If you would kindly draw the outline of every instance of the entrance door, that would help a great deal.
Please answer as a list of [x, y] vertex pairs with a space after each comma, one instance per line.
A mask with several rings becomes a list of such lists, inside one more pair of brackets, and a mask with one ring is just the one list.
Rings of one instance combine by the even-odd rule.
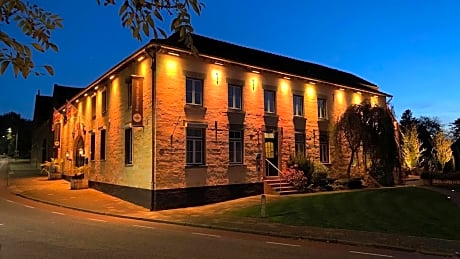
[[277, 134], [274, 130], [273, 132], [265, 132], [264, 135], [264, 146], [265, 158], [269, 161], [265, 161], [265, 170], [266, 176], [278, 176], [278, 173], [277, 169], [278, 165]]

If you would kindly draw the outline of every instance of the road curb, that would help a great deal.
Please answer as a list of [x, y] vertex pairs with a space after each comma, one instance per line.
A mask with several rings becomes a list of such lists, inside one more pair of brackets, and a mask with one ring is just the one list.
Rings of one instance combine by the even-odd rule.
[[157, 219], [153, 219], [110, 213], [101, 212], [87, 209], [70, 206], [44, 200], [19, 193], [11, 192], [16, 195], [23, 198], [46, 204], [79, 211], [96, 214], [128, 219], [139, 220], [143, 221], [176, 225], [192, 227], [196, 227], [212, 229], [229, 231], [260, 235], [267, 235], [277, 237], [295, 239], [300, 239], [320, 242], [341, 244], [346, 245], [360, 246], [394, 250], [405, 252], [416, 252], [427, 255], [450, 257], [453, 257], [453, 254], [443, 252], [433, 251], [422, 249], [417, 249], [409, 247], [400, 246], [384, 244], [360, 242], [338, 239], [326, 238], [314, 236], [298, 235], [283, 234], [275, 232], [245, 229], [214, 225], [172, 221]]

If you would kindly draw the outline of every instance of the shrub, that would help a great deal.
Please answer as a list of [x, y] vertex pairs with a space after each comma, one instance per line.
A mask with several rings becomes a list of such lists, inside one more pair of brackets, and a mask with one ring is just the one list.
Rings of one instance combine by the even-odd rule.
[[291, 184], [296, 188], [301, 191], [305, 191], [307, 184], [307, 179], [304, 174], [304, 172], [295, 168], [289, 168], [284, 172], [283, 173], [283, 177]]
[[421, 173], [420, 177], [421, 179], [425, 179], [448, 180], [460, 180], [460, 173], [441, 173], [425, 171]]
[[314, 168], [313, 161], [312, 163], [311, 159], [302, 155], [292, 155], [289, 157], [288, 166], [290, 168], [294, 168], [300, 171], [302, 171], [307, 180], [307, 185], [309, 185], [311, 181]]

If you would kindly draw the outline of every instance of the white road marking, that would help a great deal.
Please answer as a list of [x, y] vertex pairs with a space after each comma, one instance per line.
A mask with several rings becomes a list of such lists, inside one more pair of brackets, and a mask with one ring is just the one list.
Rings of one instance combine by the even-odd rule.
[[389, 255], [380, 254], [370, 253], [365, 252], [353, 251], [349, 251], [350, 253], [357, 254], [366, 255], [380, 257], [393, 258], [393, 256]]
[[148, 226], [136, 225], [132, 225], [132, 226], [141, 228], [154, 229], [156, 228]]
[[100, 222], [107, 222], [104, 220], [96, 219], [92, 218], [89, 218], [89, 220]]
[[28, 208], [34, 209], [35, 207], [27, 205], [22, 205]]
[[56, 212], [52, 212], [53, 214], [64, 215], [66, 215], [64, 213]]
[[220, 238], [220, 236], [218, 235], [210, 234], [195, 232], [191, 233], [195, 235], [206, 236]]
[[296, 247], [300, 247], [300, 245], [292, 244], [284, 243], [272, 242], [268, 241], [265, 243], [270, 244], [278, 245], [287, 246]]
[[16, 202], [6, 199], [7, 202], [11, 203], [15, 203]]

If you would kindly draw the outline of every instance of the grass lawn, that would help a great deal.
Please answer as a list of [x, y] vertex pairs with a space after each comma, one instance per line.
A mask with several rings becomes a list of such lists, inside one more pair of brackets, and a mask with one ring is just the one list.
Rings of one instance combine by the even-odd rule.
[[[422, 236], [449, 239], [460, 240], [460, 207], [441, 194], [423, 188], [409, 187], [400, 188], [369, 190], [362, 191], [297, 197], [282, 197], [274, 201], [267, 200], [267, 220], [274, 222], [292, 225], [302, 225], [329, 228], [336, 228], [376, 232], [395, 233], [407, 235]], [[253, 206], [228, 212], [235, 216], [248, 217], [260, 217], [260, 206]]]

